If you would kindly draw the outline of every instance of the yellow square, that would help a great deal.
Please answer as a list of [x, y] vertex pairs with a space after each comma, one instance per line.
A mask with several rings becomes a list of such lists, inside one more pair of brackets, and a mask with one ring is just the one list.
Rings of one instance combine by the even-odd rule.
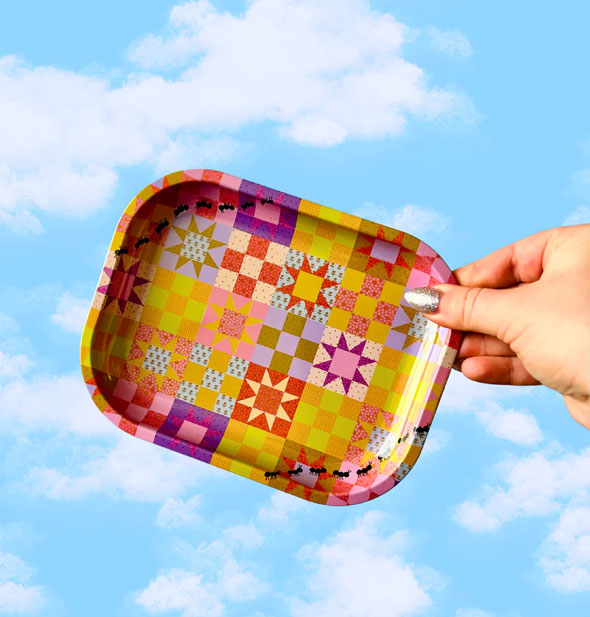
[[323, 237], [315, 235], [313, 242], [311, 246], [310, 251], [313, 255], [319, 257], [323, 259], [328, 260], [330, 256], [333, 243], [332, 241]]
[[344, 399], [343, 395], [340, 394], [327, 389], [324, 389], [322, 397], [321, 406], [323, 408], [330, 411], [335, 414], [338, 414], [341, 405]]
[[254, 465], [261, 451], [257, 448], [246, 445], [243, 444], [240, 448], [235, 457], [242, 462], [252, 465]]
[[397, 370], [401, 373], [406, 375], [410, 375], [414, 369], [414, 365], [416, 364], [417, 358], [409, 353], [404, 353], [399, 363]]
[[323, 431], [332, 432], [335, 421], [337, 417], [336, 413], [323, 409], [318, 409], [314, 419], [313, 426], [314, 427]]
[[263, 451], [278, 457], [281, 453], [285, 440], [285, 438], [278, 435], [270, 434], [270, 433], [266, 435], [263, 445]]
[[264, 442], [267, 433], [261, 429], [253, 426], [247, 426], [246, 432], [244, 436], [243, 443], [247, 445], [260, 451]]
[[365, 403], [382, 409], [387, 399], [388, 391], [380, 387], [374, 385], [370, 385], [367, 391], [365, 398]]
[[149, 289], [148, 295], [145, 301], [145, 305], [153, 306], [159, 309], [164, 309], [169, 295], [169, 291], [165, 289], [152, 284]]
[[307, 216], [300, 213], [297, 218], [296, 229], [303, 232], [313, 235], [315, 235], [318, 222], [318, 220], [314, 217]]
[[380, 299], [381, 300], [397, 306], [400, 304], [405, 288], [406, 287], [389, 281], [386, 281], [381, 292]]
[[299, 214], [306, 214], [314, 217], [318, 216], [322, 207], [320, 204], [303, 199], [302, 199], [299, 206], [298, 210]]
[[226, 456], [231, 458], [235, 457], [241, 446], [241, 442], [230, 439], [224, 434], [216, 451], [216, 453], [222, 454]]
[[388, 347], [384, 347], [381, 353], [379, 360], [379, 364], [389, 369], [393, 370], [397, 370], [400, 362], [403, 356], [404, 355], [402, 351], [394, 349]]
[[242, 443], [244, 439], [246, 433], [247, 425], [241, 422], [234, 420], [230, 419], [223, 437], [224, 439], [227, 438]]
[[[339, 459], [343, 459], [347, 451], [349, 443], [349, 439], [344, 439], [335, 435], [330, 435], [325, 450], [328, 455]], [[333, 470], [328, 470], [328, 473], [332, 473]]]
[[307, 440], [311, 427], [305, 424], [293, 421], [288, 434], [288, 439], [297, 443], [302, 444], [306, 444]]
[[227, 353], [217, 350], [213, 350], [211, 353], [210, 358], [208, 363], [208, 367], [223, 373], [225, 373], [227, 369], [231, 356]]
[[[291, 248], [304, 252], [309, 252], [313, 242], [314, 238], [313, 234], [306, 233], [299, 230], [295, 230], [293, 237], [291, 241]], [[282, 263], [279, 265], [283, 265]]]
[[157, 268], [157, 270], [152, 281], [152, 286], [156, 286], [164, 289], [171, 290], [175, 276], [174, 272], [161, 268]]
[[213, 410], [214, 405], [218, 395], [217, 391], [213, 391], [203, 387], [200, 387], [197, 393], [197, 396], [195, 401], [195, 405], [202, 407], [208, 410]]
[[338, 416], [335, 420], [332, 430], [332, 434], [341, 438], [345, 440], [349, 441], [354, 431], [356, 425], [356, 421], [346, 417], [342, 416]]
[[408, 375], [402, 373], [398, 373], [395, 378], [391, 389], [399, 394], [403, 394], [406, 389], [408, 379]]
[[339, 243], [335, 241], [332, 246], [328, 257], [329, 261], [337, 264], [346, 266], [348, 263], [352, 252], [352, 248]]
[[195, 339], [199, 329], [200, 325], [198, 322], [189, 319], [181, 318], [181, 319], [178, 331], [178, 335], [183, 338], [191, 340], [191, 341]]
[[208, 284], [201, 281], [195, 280], [192, 287], [190, 294], [191, 298], [197, 301], [201, 302], [206, 303], [208, 299], [213, 286]]
[[243, 380], [226, 374], [220, 389], [221, 393], [234, 398], [237, 398], [241, 388]]
[[165, 308], [166, 311], [182, 316], [184, 314], [188, 299], [187, 297], [171, 292], [168, 296]]
[[177, 273], [174, 277], [171, 288], [171, 292], [172, 291], [182, 296], [186, 296], [190, 294], [194, 283], [194, 279], [184, 275]]
[[339, 225], [342, 213], [338, 210], [325, 206], [321, 206], [320, 211], [319, 218], [325, 221], [329, 221], [338, 225]]
[[170, 333], [177, 334], [180, 324], [181, 316], [165, 311], [163, 311], [162, 316], [160, 322], [159, 329], [163, 330]]
[[359, 292], [362, 286], [366, 274], [350, 268], [346, 269], [341, 283], [341, 287], [347, 289], [354, 291]]
[[315, 276], [306, 272], [299, 271], [292, 295], [298, 298], [300, 298], [314, 302], [317, 298], [323, 283], [323, 279], [317, 276]]
[[399, 412], [400, 406], [402, 399], [401, 394], [391, 391], [388, 395], [385, 404], [383, 408], [386, 411], [395, 415]]
[[395, 371], [386, 368], [378, 364], [375, 369], [373, 376], [371, 380], [371, 383], [387, 390], [391, 389], [396, 373]]
[[224, 456], [221, 452], [217, 451], [212, 455], [211, 464], [222, 469], [229, 471], [231, 468], [233, 461], [233, 455]]
[[305, 386], [301, 398], [301, 402], [307, 403], [316, 407], [320, 405], [321, 400], [324, 390], [324, 389], [308, 382]]
[[143, 309], [141, 317], [141, 322], [149, 326], [158, 327], [161, 319], [162, 314], [162, 310], [151, 306], [146, 305]]
[[351, 313], [342, 309], [338, 308], [333, 308], [328, 317], [327, 325], [338, 329], [345, 332], [351, 317]]
[[372, 341], [380, 343], [385, 343], [389, 334], [390, 326], [376, 321], [372, 321], [369, 325], [368, 329], [364, 337]]
[[294, 422], [296, 421], [301, 424], [312, 425], [317, 411], [317, 406], [307, 403], [300, 401], [297, 408], [294, 418]]
[[202, 322], [202, 318], [207, 304], [192, 299], [188, 299], [186, 304], [184, 313], [183, 317], [199, 324]]
[[233, 460], [230, 469], [231, 473], [232, 472], [247, 478], [249, 477], [252, 470], [252, 464], [245, 463], [240, 460]]
[[307, 439], [305, 443], [306, 446], [317, 450], [321, 452], [325, 452], [330, 433], [311, 427], [310, 432]]
[[279, 455], [274, 455], [265, 451], [261, 451], [258, 455], [255, 462], [255, 466], [261, 469], [268, 470], [274, 470], [276, 467], [279, 459]]
[[354, 313], [371, 319], [374, 315], [377, 304], [377, 299], [369, 297], [370, 296], [358, 295], [353, 311]]

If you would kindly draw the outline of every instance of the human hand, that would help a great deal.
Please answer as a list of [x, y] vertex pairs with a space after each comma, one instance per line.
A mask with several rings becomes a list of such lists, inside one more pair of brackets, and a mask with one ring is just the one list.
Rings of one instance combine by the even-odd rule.
[[459, 369], [470, 380], [494, 384], [529, 385], [544, 384], [563, 395], [567, 409], [575, 420], [590, 430], [590, 225], [576, 225], [545, 230], [513, 243], [453, 272], [460, 285], [440, 284], [421, 293], [417, 290], [406, 291], [405, 300], [436, 324], [450, 328], [466, 331], [457, 358], [463, 360]]

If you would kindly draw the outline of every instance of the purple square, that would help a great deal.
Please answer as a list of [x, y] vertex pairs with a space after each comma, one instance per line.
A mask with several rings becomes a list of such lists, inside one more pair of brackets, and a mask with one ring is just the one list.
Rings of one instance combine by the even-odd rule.
[[290, 355], [294, 355], [297, 346], [300, 339], [299, 337], [286, 332], [281, 332], [276, 347], [277, 350]]
[[281, 330], [286, 320], [287, 312], [281, 309], [271, 306], [270, 306], [267, 312], [264, 320], [264, 324], [277, 329]]
[[216, 225], [212, 235], [212, 238], [219, 241], [227, 244], [231, 235], [232, 230], [232, 226], [224, 225], [220, 225]]
[[294, 358], [288, 371], [288, 374], [293, 377], [297, 378], [303, 381], [306, 381], [310, 371], [312, 367], [312, 363], [303, 360], [299, 358]]
[[395, 244], [378, 239], [375, 239], [374, 245], [371, 251], [371, 256], [378, 259], [391, 263], [395, 263], [397, 256], [399, 252], [399, 246]]
[[386, 346], [397, 350], [401, 350], [406, 338], [405, 334], [392, 329], [389, 333], [385, 343]]
[[169, 415], [173, 415], [182, 420], [186, 419], [187, 415], [194, 408], [191, 404], [185, 401], [179, 399], [175, 399], [170, 410]]
[[251, 362], [268, 368], [270, 365], [274, 351], [274, 350], [264, 347], [260, 345], [256, 345], [251, 358]]
[[321, 338], [326, 326], [323, 324], [314, 320], [307, 320], [302, 333], [301, 338], [315, 342], [320, 342]]

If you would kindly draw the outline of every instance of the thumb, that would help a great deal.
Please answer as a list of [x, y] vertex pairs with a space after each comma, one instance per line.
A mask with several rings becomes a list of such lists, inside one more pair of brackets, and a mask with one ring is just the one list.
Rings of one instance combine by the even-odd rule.
[[404, 298], [411, 307], [425, 314], [427, 318], [439, 325], [453, 329], [487, 334], [503, 340], [509, 326], [522, 319], [524, 299], [522, 287], [495, 289], [445, 284], [441, 284], [430, 288], [420, 288], [409, 290], [404, 294]]

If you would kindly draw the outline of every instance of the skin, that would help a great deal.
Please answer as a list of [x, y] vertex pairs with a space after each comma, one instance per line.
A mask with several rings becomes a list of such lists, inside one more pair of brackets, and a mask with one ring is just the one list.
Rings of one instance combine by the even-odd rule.
[[514, 385], [545, 385], [560, 393], [570, 414], [578, 422], [590, 430], [590, 225], [576, 225], [545, 230], [508, 245], [479, 260], [453, 271], [459, 285], [436, 285], [442, 293], [438, 310], [425, 316], [438, 325], [466, 331], [457, 358], [463, 359], [460, 370], [469, 379], [483, 383]]

